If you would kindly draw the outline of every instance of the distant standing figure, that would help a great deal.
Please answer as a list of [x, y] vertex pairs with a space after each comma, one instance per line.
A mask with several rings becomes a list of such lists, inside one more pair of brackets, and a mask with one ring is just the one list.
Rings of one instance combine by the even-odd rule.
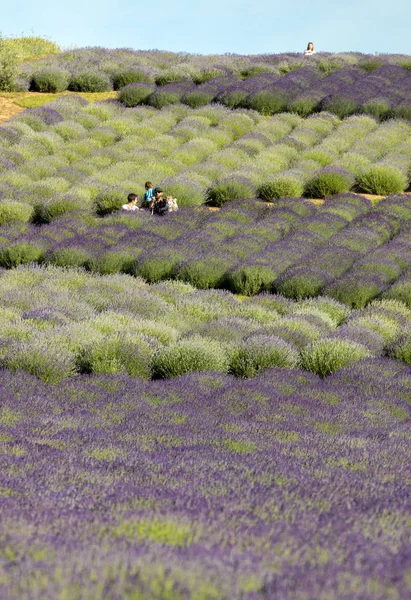
[[313, 42], [309, 42], [307, 46], [307, 48], [304, 52], [304, 55], [307, 56], [311, 55], [316, 53]]
[[136, 202], [138, 198], [137, 194], [131, 193], [127, 196], [128, 203], [123, 205], [121, 210], [123, 211], [121, 212], [134, 212], [139, 210], [140, 209], [136, 206]]
[[145, 190], [142, 206], [143, 208], [150, 209], [152, 208], [155, 191], [155, 189], [151, 181], [147, 181], [145, 184]]

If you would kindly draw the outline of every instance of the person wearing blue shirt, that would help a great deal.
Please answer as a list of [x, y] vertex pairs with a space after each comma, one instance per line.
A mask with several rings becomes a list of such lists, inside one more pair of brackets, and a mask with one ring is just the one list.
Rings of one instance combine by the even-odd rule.
[[143, 207], [149, 209], [152, 207], [155, 192], [155, 188], [153, 186], [152, 182], [148, 181], [145, 184], [145, 190], [143, 201]]

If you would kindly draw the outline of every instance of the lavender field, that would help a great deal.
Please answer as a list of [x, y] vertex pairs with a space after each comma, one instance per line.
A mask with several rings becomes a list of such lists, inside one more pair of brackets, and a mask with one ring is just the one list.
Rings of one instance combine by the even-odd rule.
[[[60, 97], [42, 107], [29, 109], [0, 126], [0, 598], [7, 600], [261, 600], [402, 600], [411, 596], [410, 482], [411, 324], [411, 56], [340, 55], [202, 56], [83, 48], [22, 64], [19, 85], [25, 90], [51, 81], [78, 93], [118, 89], [118, 99], [91, 103], [76, 94]], [[132, 215], [119, 212], [129, 192], [142, 193], [147, 179], [179, 198], [179, 211], [160, 217], [141, 210]]]

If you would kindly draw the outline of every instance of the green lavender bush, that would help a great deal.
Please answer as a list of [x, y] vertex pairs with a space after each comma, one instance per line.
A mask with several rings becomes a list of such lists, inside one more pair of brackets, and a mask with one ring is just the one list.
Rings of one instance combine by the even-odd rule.
[[298, 197], [302, 196], [304, 189], [304, 184], [296, 177], [279, 175], [269, 181], [261, 183], [257, 188], [257, 197], [268, 202], [272, 202], [283, 197]]
[[176, 377], [190, 372], [211, 370], [214, 371], [227, 372], [228, 368], [228, 357], [224, 348], [221, 344], [214, 340], [202, 338], [193, 337], [191, 338], [179, 341], [161, 349], [154, 357], [152, 363], [152, 372], [154, 378], [167, 378]]
[[110, 80], [107, 76], [91, 71], [85, 71], [72, 76], [68, 85], [68, 90], [78, 92], [87, 92], [91, 93], [100, 92], [104, 92], [112, 89], [112, 85]]
[[254, 191], [252, 186], [250, 183], [246, 183], [240, 180], [232, 179], [215, 184], [206, 189], [205, 196], [205, 202], [211, 206], [220, 207], [228, 201], [235, 200], [242, 198], [250, 198], [254, 196]]
[[349, 191], [354, 183], [354, 179], [351, 174], [343, 169], [331, 168], [326, 167], [307, 181], [305, 188], [305, 195], [312, 198], [325, 198]]
[[361, 344], [351, 341], [333, 338], [325, 338], [327, 339], [317, 340], [305, 348], [301, 352], [301, 367], [316, 374], [323, 378], [340, 369], [343, 367], [370, 356], [369, 350]]
[[27, 203], [15, 201], [9, 201], [7, 202], [0, 203], [0, 226], [6, 223], [16, 221], [27, 222], [31, 219], [33, 212], [33, 207]]
[[298, 366], [299, 362], [299, 354], [297, 349], [291, 344], [280, 338], [273, 336], [256, 334], [248, 338], [233, 351], [230, 358], [229, 373], [239, 377], [253, 377], [263, 370], [269, 368], [277, 367], [286, 368], [293, 368]]
[[386, 165], [375, 165], [356, 176], [356, 182], [360, 191], [372, 194], [385, 195], [402, 192], [408, 187], [409, 182], [406, 176], [397, 167]]
[[147, 83], [132, 83], [120, 89], [118, 96], [118, 100], [127, 107], [135, 107], [139, 105], [144, 103], [152, 93], [154, 88], [153, 84]]
[[65, 91], [68, 87], [70, 79], [70, 73], [62, 69], [45, 68], [32, 74], [30, 82], [30, 91], [48, 93], [56, 93]]

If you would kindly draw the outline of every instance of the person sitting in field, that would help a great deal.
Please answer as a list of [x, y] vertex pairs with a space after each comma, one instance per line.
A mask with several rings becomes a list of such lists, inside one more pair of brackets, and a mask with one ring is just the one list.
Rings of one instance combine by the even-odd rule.
[[316, 52], [314, 48], [314, 44], [311, 42], [310, 41], [307, 45], [307, 49], [304, 51], [304, 55], [307, 56], [317, 53]]
[[151, 210], [152, 214], [155, 214], [163, 216], [168, 210], [168, 206], [167, 199], [163, 197], [163, 190], [159, 187], [154, 188], [154, 193]]
[[152, 207], [154, 197], [154, 193], [155, 189], [151, 181], [147, 181], [145, 184], [145, 191], [143, 199], [142, 208], [151, 209]]
[[167, 212], [174, 212], [178, 210], [178, 208], [177, 199], [170, 195], [167, 195], [166, 198], [168, 209], [167, 207]]
[[135, 193], [130, 193], [127, 198], [128, 202], [128, 203], [123, 205], [121, 209], [122, 212], [134, 212], [139, 210], [139, 209], [136, 204], [138, 197]]

